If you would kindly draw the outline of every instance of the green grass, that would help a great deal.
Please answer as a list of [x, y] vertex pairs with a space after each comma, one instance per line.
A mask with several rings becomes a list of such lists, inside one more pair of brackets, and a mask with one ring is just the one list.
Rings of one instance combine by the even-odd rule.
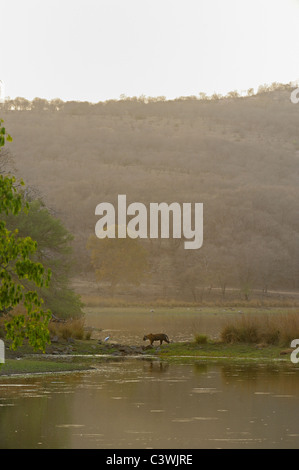
[[[270, 345], [258, 348], [254, 343], [227, 343], [218, 341], [210, 340], [204, 335], [199, 335], [199, 343], [195, 341], [181, 342], [175, 342], [161, 346], [155, 345], [155, 347], [146, 351], [146, 355], [154, 356], [158, 359], [169, 362], [178, 362], [182, 363], [186, 362], [207, 361], [215, 360], [232, 362], [237, 361], [258, 361], [259, 363], [268, 362], [279, 361], [284, 364], [291, 364], [290, 358], [289, 354], [283, 356], [279, 355], [282, 349], [279, 345]], [[50, 357], [39, 353], [34, 353], [30, 347], [26, 344], [15, 352], [7, 350], [6, 355], [6, 362], [0, 369], [0, 376], [19, 374], [27, 374], [87, 370], [91, 368], [94, 361], [111, 360], [119, 360], [117, 356], [113, 357], [113, 353], [119, 353], [118, 347], [109, 347], [105, 344], [98, 344], [96, 340], [77, 340], [71, 344], [72, 348], [71, 354], [63, 357], [58, 354]], [[50, 345], [47, 349], [46, 353], [51, 353], [52, 348], [59, 350], [64, 355], [64, 348], [71, 346], [66, 341], [62, 341], [57, 344]], [[91, 355], [103, 355], [108, 357], [103, 359], [99, 358], [87, 357]], [[141, 359], [144, 357], [140, 354]]]
[[[274, 360], [278, 360], [287, 364], [291, 363], [289, 355], [284, 356], [280, 356], [281, 348], [274, 346], [270, 346], [260, 349], [251, 344], [228, 344], [217, 342], [208, 342], [204, 344], [198, 344], [194, 342], [185, 342], [183, 343], [173, 343], [155, 347], [147, 351], [147, 354], [169, 362], [195, 362], [200, 359], [204, 360], [247, 361], [271, 362]], [[75, 357], [71, 356], [64, 358], [57, 355], [55, 359], [44, 356], [38, 356], [26, 357], [18, 359], [7, 359], [0, 369], [0, 376], [19, 374], [23, 375], [28, 374], [85, 370], [92, 369], [91, 365], [95, 358], [85, 357]], [[87, 348], [87, 342], [90, 346], [90, 341], [81, 341], [81, 346], [76, 354], [103, 354], [108, 355], [113, 354], [114, 349], [105, 350], [104, 346], [99, 346], [98, 350]]]
[[[173, 343], [154, 348], [147, 351], [148, 354], [169, 362], [195, 362], [200, 359], [204, 360], [247, 361], [271, 362], [274, 360], [280, 360], [287, 364], [291, 363], [288, 355], [281, 357], [280, 354], [281, 348], [274, 346], [269, 346], [262, 349], [258, 349], [254, 346], [250, 344], [236, 344], [214, 343], [210, 342], [202, 345], [187, 342], [185, 343]], [[19, 359], [7, 359], [0, 369], [0, 377], [10, 375], [19, 374], [24, 375], [26, 374], [68, 372], [82, 370], [88, 370], [92, 368], [91, 363], [96, 359], [88, 357], [71, 357], [63, 358], [56, 355], [55, 360], [42, 356], [38, 357], [32, 356]], [[83, 341], [82, 348], [77, 354], [103, 354], [108, 355], [113, 354], [114, 349], [105, 350], [101, 348], [98, 351], [87, 349]]]
[[195, 334], [194, 339], [196, 344], [207, 344], [208, 340], [208, 336], [207, 335], [199, 334]]
[[81, 370], [85, 370], [89, 368], [86, 364], [78, 363], [74, 362], [56, 361], [51, 360], [26, 358], [18, 360], [14, 359], [7, 359], [5, 363], [1, 365], [0, 370], [0, 377], [5, 375], [24, 374], [44, 373], [53, 372], [74, 371]]
[[[255, 345], [249, 344], [228, 344], [217, 342], [210, 342], [203, 345], [200, 345], [196, 343], [187, 342], [185, 343], [173, 343], [162, 347], [161, 350], [156, 352], [161, 358], [166, 359], [178, 356], [199, 357], [237, 359], [235, 358], [242, 359], [282, 359], [280, 355], [281, 348], [275, 346], [271, 346], [261, 349], [256, 348]], [[284, 359], [290, 359], [287, 355]]]

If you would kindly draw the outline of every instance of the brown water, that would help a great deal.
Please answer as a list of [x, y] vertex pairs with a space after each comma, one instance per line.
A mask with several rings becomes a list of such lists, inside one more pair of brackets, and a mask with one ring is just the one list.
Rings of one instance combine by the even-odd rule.
[[170, 340], [175, 342], [182, 341], [192, 341], [197, 333], [205, 334], [214, 339], [218, 338], [223, 327], [230, 321], [240, 319], [240, 315], [238, 312], [224, 311], [221, 313], [213, 312], [211, 308], [209, 313], [205, 313], [200, 309], [184, 309], [183, 313], [179, 308], [175, 309], [162, 309], [156, 310], [132, 308], [86, 308], [85, 325], [89, 327], [95, 328], [92, 333], [92, 338], [104, 340], [108, 335], [111, 342], [134, 345], [143, 344], [142, 338], [146, 334], [164, 332], [169, 336]]
[[25, 378], [13, 377], [0, 379], [0, 448], [96, 448], [113, 449], [164, 448], [173, 449], [208, 448], [299, 448], [299, 371], [295, 366], [288, 368], [278, 366], [209, 364], [203, 363], [181, 365], [130, 359], [96, 364], [97, 370], [89, 372], [35, 376]]

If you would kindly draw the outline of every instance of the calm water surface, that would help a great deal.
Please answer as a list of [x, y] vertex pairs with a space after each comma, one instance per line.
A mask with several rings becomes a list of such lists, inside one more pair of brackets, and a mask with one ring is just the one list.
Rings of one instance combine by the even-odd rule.
[[137, 448], [170, 449], [211, 448], [299, 448], [299, 368], [283, 368], [278, 366], [197, 364], [182, 365], [136, 360], [131, 359], [118, 362], [98, 363], [95, 370], [88, 372], [48, 375], [23, 378], [12, 377], [0, 379], [0, 448], [99, 448], [110, 449]]

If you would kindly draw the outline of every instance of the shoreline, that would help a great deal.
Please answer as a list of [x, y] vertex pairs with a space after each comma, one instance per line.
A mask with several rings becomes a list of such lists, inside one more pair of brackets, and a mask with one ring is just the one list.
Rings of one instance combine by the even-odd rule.
[[7, 357], [5, 363], [0, 366], [0, 379], [15, 376], [28, 376], [59, 373], [69, 373], [95, 370], [97, 363], [133, 360], [155, 361], [173, 363], [202, 363], [214, 362], [260, 364], [279, 365], [297, 367], [290, 360], [291, 350], [285, 349], [278, 346], [272, 346], [256, 347], [259, 345], [242, 343], [230, 344], [215, 342], [210, 342], [203, 345], [199, 345], [193, 342], [175, 343], [159, 346], [149, 347], [133, 346], [114, 344], [98, 344], [96, 340], [75, 340], [72, 346], [72, 351], [68, 349], [64, 352], [70, 346], [66, 343], [61, 343], [61, 353], [55, 348], [53, 354], [52, 344], [45, 353], [34, 352], [26, 345], [16, 351], [7, 350]]

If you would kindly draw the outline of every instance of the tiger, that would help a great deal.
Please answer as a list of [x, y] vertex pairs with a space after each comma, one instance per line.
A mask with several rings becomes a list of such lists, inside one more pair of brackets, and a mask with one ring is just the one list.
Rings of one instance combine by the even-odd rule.
[[162, 345], [163, 341], [170, 343], [168, 336], [165, 334], [159, 333], [161, 334], [153, 334], [151, 333], [147, 335], [144, 335], [143, 339], [144, 341], [148, 339], [149, 340], [151, 345], [153, 345], [153, 342], [156, 341], [160, 341], [160, 345]]

